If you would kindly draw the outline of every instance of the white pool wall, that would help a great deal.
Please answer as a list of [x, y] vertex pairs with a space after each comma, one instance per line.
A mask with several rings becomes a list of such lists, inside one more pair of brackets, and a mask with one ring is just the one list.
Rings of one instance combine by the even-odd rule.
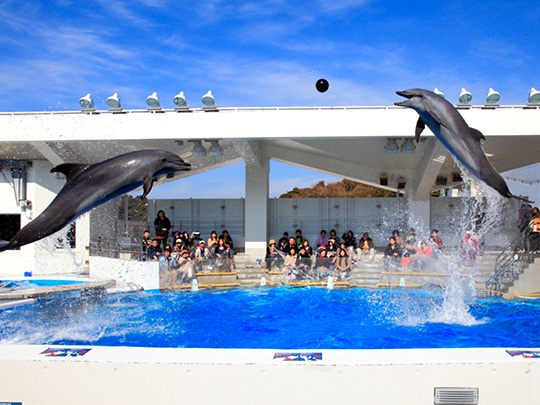
[[[479, 404], [537, 404], [540, 397], [540, 360], [509, 356], [505, 349], [433, 349], [379, 350], [284, 350], [186, 349], [76, 346], [91, 350], [81, 357], [48, 357], [41, 353], [52, 346], [40, 345], [0, 345], [0, 401], [47, 404], [92, 404], [103, 403], [128, 404], [141, 403], [164, 404], [179, 403], [202, 404], [307, 404], [359, 403], [370, 404], [434, 404], [434, 387], [479, 388]], [[279, 352], [317, 352], [323, 354], [320, 361], [287, 362], [273, 357]]]

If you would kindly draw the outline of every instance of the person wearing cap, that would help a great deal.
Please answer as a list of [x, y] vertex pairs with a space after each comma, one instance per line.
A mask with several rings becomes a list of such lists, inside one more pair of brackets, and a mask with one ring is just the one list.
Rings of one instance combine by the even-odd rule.
[[176, 238], [176, 242], [172, 249], [172, 255], [176, 258], [178, 258], [181, 254], [182, 249], [183, 251], [182, 239], [178, 238], [177, 240]]
[[205, 245], [205, 241], [201, 240], [198, 245], [196, 249], [193, 257], [194, 261], [194, 264], [196, 271], [201, 271], [203, 267], [209, 256], [209, 252]]
[[283, 260], [276, 247], [276, 243], [274, 239], [270, 239], [268, 247], [267, 247], [265, 260], [267, 269], [268, 272], [275, 271], [279, 271], [282, 264]]

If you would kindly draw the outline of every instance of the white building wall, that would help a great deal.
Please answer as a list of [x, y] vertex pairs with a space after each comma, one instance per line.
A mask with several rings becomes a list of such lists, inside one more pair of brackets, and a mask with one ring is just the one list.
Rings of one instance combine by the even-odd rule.
[[[57, 248], [57, 237], [65, 237], [67, 229], [61, 230], [56, 234], [35, 243], [23, 246], [20, 250], [11, 250], [0, 253], [0, 274], [5, 275], [22, 276], [30, 271], [34, 276], [51, 274], [83, 272], [87, 266], [88, 255], [86, 247], [89, 242], [89, 219], [87, 214], [76, 220], [76, 249]], [[47, 207], [64, 185], [65, 181], [50, 173], [52, 166], [48, 161], [36, 160], [28, 170], [27, 198], [31, 203], [31, 209], [25, 209], [18, 206], [15, 200], [14, 191], [10, 183], [11, 177], [8, 169], [4, 169], [8, 182], [2, 177], [0, 183], [0, 214], [21, 214], [21, 228], [28, 224], [31, 220], [35, 218]]]
[[[300, 229], [313, 246], [323, 228], [329, 233], [331, 229], [335, 229], [339, 237], [349, 229], [353, 231], [358, 241], [366, 230], [374, 240], [375, 246], [381, 248], [386, 246], [389, 237], [394, 229], [398, 229], [404, 238], [411, 227], [417, 224], [409, 221], [409, 201], [405, 198], [323, 198], [277, 199], [269, 199], [268, 211], [269, 227], [267, 239], [279, 239], [285, 230], [292, 236], [296, 229]], [[236, 248], [243, 248], [244, 237], [241, 233], [243, 226], [241, 211], [244, 199], [231, 199], [225, 200], [213, 199], [199, 200], [195, 199], [173, 200], [156, 200], [149, 201], [148, 224], [152, 234], [154, 219], [158, 210], [163, 209], [173, 224], [173, 229], [180, 229], [188, 231], [199, 230], [203, 238], [208, 238], [211, 231], [215, 230], [220, 233], [222, 224], [226, 226], [233, 238]], [[429, 230], [436, 228], [447, 247], [456, 246], [461, 238], [459, 227], [460, 219], [468, 205], [467, 199], [458, 197], [433, 197], [427, 208], [429, 223], [422, 226], [427, 230], [422, 234], [417, 228], [417, 237], [421, 239], [429, 237]], [[517, 234], [516, 220], [520, 202], [516, 200], [506, 200], [500, 217], [499, 226], [485, 242], [488, 248], [499, 248], [509, 243]], [[175, 206], [174, 212], [170, 207]]]

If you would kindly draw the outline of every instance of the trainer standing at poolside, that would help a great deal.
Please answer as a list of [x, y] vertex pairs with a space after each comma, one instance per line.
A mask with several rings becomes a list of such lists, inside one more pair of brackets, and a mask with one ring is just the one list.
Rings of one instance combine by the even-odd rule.
[[168, 240], [169, 232], [171, 225], [170, 221], [165, 215], [164, 210], [159, 210], [156, 218], [154, 222], [155, 230], [155, 237], [162, 245], [164, 250]]

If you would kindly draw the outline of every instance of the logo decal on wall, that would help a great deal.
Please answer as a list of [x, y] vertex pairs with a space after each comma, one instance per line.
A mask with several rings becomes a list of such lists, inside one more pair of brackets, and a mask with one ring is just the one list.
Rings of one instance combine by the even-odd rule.
[[519, 356], [525, 358], [540, 358], [540, 351], [534, 350], [506, 350], [506, 351], [510, 356], [515, 357]]
[[49, 348], [41, 353], [39, 353], [48, 357], [77, 357], [82, 356], [89, 352], [92, 349], [86, 348]]
[[322, 352], [310, 352], [306, 353], [292, 352], [287, 352], [281, 353], [279, 352], [274, 354], [274, 359], [281, 359], [284, 361], [317, 361], [322, 360]]

